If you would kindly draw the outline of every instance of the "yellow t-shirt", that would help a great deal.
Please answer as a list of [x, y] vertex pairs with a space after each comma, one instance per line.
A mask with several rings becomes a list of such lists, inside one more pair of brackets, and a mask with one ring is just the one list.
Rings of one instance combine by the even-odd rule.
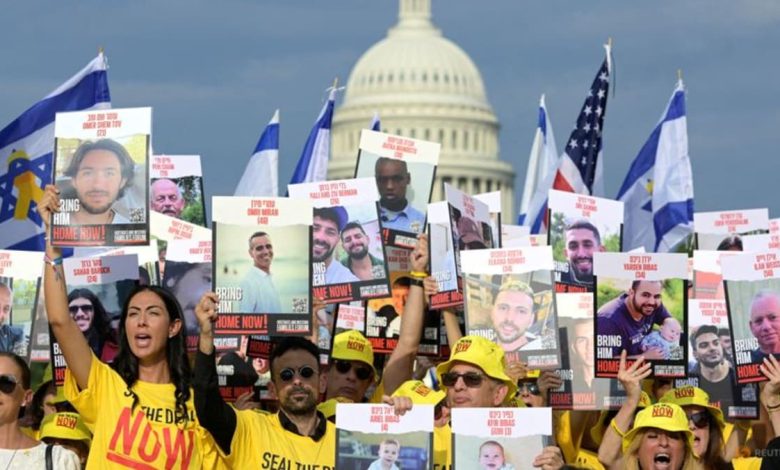
[[93, 356], [86, 389], [80, 391], [69, 369], [65, 373], [64, 394], [80, 414], [86, 425], [93, 433], [93, 437], [87, 469], [178, 469], [225, 468], [218, 460], [216, 445], [208, 432], [198, 425], [191, 392], [188, 403], [189, 421], [186, 425], [174, 423], [175, 409], [175, 386], [171, 384], [157, 384], [138, 381], [131, 388], [138, 398], [138, 403], [132, 408], [133, 400], [122, 378], [110, 367]]
[[760, 470], [762, 462], [762, 459], [758, 457], [738, 457], [731, 460], [734, 470]]
[[434, 427], [433, 454], [434, 470], [450, 470], [452, 467], [452, 456], [451, 452], [452, 432], [450, 425], [449, 424], [439, 427]]
[[334, 424], [326, 420], [326, 431], [319, 441], [288, 431], [281, 426], [278, 414], [272, 414], [250, 410], [236, 411], [237, 424], [231, 443], [231, 454], [225, 455], [220, 451], [230, 468], [241, 469], [286, 469], [335, 470], [336, 432]]

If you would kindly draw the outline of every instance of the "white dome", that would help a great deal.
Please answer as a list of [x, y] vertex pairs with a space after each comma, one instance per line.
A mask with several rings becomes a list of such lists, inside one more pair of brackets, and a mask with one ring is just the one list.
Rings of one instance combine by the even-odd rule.
[[499, 123], [488, 101], [480, 72], [469, 56], [431, 23], [431, 0], [399, 0], [399, 22], [389, 30], [387, 37], [374, 44], [358, 59], [349, 76], [342, 105], [335, 112], [332, 129], [333, 138], [330, 178], [347, 178], [353, 176], [360, 131], [367, 127], [375, 112], [379, 112], [384, 132], [439, 142], [443, 145], [432, 199], [439, 200], [443, 194], [441, 182], [445, 181], [465, 191], [476, 193], [500, 189], [505, 191], [504, 214], [512, 211], [514, 174], [510, 165], [499, 160], [498, 134]]

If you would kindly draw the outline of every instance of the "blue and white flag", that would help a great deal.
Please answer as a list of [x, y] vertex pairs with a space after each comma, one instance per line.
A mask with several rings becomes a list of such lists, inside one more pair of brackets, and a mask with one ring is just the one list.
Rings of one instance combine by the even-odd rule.
[[534, 227], [536, 221], [540, 219], [539, 215], [542, 209], [546, 209], [547, 196], [558, 168], [559, 158], [551, 122], [546, 107], [544, 94], [542, 95], [539, 106], [538, 123], [530, 154], [525, 184], [521, 201], [521, 206], [518, 224]]
[[693, 181], [688, 149], [685, 91], [680, 79], [660, 121], [632, 164], [616, 198], [625, 203], [625, 213], [623, 246], [626, 251], [644, 246], [648, 252], [669, 252], [693, 232]]
[[295, 184], [322, 181], [326, 180], [330, 148], [330, 132], [337, 88], [333, 87], [330, 91], [328, 99], [321, 111], [308, 138], [289, 184]]
[[0, 248], [35, 251], [43, 251], [44, 245], [42, 221], [36, 210], [38, 202], [42, 196], [44, 186], [51, 183], [54, 145], [54, 124], [56, 112], [111, 108], [105, 57], [101, 53], [83, 69], [26, 111], [0, 131]]
[[277, 109], [261, 135], [253, 154], [235, 190], [234, 196], [278, 197], [278, 170], [279, 148], [279, 110]]
[[379, 111], [375, 112], [370, 125], [370, 130], [380, 132], [381, 130], [381, 125]]

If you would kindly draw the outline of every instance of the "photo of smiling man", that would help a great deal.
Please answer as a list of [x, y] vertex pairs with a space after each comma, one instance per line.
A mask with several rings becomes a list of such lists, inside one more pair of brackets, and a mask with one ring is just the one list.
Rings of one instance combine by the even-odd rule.
[[555, 262], [556, 292], [593, 292], [594, 284], [593, 258], [595, 253], [604, 252], [621, 252], [621, 230], [623, 219], [623, 202], [552, 190], [549, 194], [550, 221], [549, 226], [549, 238]]

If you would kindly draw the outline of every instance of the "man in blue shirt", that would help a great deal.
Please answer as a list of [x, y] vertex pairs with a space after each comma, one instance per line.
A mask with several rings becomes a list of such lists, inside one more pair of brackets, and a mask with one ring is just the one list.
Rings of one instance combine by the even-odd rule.
[[[648, 359], [663, 359], [663, 352], [657, 349], [649, 349], [643, 352], [641, 346], [642, 341], [652, 330], [654, 324], [661, 325], [671, 315], [663, 305], [661, 299], [662, 285], [661, 281], [633, 281], [631, 288], [617, 298], [603, 305], [597, 313], [597, 344], [609, 345], [612, 350], [612, 358], [618, 358], [624, 348], [627, 352], [629, 357], [636, 357], [642, 355]], [[616, 339], [620, 338], [619, 345], [615, 344]]]
[[412, 180], [405, 161], [383, 157], [378, 159], [375, 165], [375, 177], [380, 195], [380, 218], [382, 227], [395, 230], [419, 234], [425, 230], [425, 214], [411, 206], [406, 197], [407, 187]]

